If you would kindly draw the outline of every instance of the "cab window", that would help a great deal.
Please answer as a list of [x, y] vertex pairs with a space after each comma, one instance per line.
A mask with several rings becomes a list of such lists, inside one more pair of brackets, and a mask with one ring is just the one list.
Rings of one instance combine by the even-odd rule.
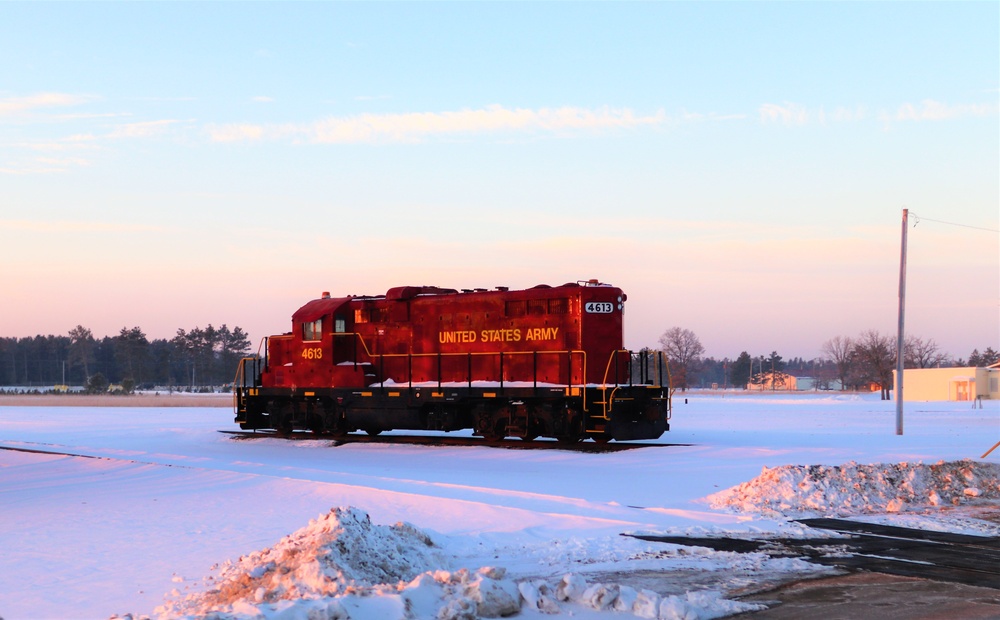
[[322, 319], [317, 319], [316, 321], [303, 323], [303, 340], [308, 341], [317, 341], [322, 339]]

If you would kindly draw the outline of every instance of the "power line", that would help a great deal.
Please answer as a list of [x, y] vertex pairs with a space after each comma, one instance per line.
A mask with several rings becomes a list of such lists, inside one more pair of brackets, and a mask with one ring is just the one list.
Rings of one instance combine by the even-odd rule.
[[928, 218], [921, 217], [916, 214], [911, 214], [915, 220], [913, 227], [915, 228], [918, 223], [925, 221], [949, 225], [973, 229], [997, 233], [1000, 233], [1000, 230], [964, 224], [944, 221]]

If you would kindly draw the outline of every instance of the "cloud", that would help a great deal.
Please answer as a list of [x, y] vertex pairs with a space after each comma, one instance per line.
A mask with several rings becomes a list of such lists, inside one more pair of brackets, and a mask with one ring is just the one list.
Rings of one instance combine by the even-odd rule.
[[783, 105], [764, 103], [758, 110], [761, 123], [779, 122], [786, 125], [805, 125], [809, 120], [810, 115], [806, 109], [799, 104], [791, 103], [786, 103]]
[[40, 93], [22, 97], [13, 97], [0, 99], [0, 117], [31, 112], [37, 109], [59, 107], [66, 107], [78, 105], [93, 101], [95, 97], [62, 93]]
[[686, 122], [717, 121], [744, 120], [749, 116], [741, 113], [727, 114], [691, 112], [684, 110], [679, 115], [678, 120]]
[[836, 107], [829, 117], [829, 119], [838, 122], [851, 122], [863, 120], [868, 116], [866, 108], [862, 106], [857, 106], [856, 108], [852, 109], [844, 107]]
[[16, 161], [16, 158], [8, 161], [0, 170], [0, 174], [11, 175], [45, 174], [60, 173], [71, 169], [90, 165], [92, 161], [79, 157], [53, 157], [52, 154], [102, 150], [107, 140], [151, 138], [163, 134], [173, 125], [184, 121], [172, 119], [159, 120], [122, 124], [113, 128], [108, 132], [99, 134], [87, 133], [80, 133], [61, 138], [9, 143], [5, 146], [45, 154]]
[[42, 152], [58, 152], [88, 150], [92, 150], [100, 148], [96, 143], [96, 136], [89, 134], [75, 134], [64, 138], [49, 140], [42, 140], [26, 142], [18, 142], [10, 143], [8, 146], [12, 148], [18, 148]]
[[235, 124], [208, 127], [212, 141], [227, 142], [294, 137], [308, 142], [329, 144], [338, 143], [416, 142], [428, 137], [503, 132], [556, 132], [565, 130], [627, 129], [636, 127], [665, 124], [667, 117], [662, 111], [647, 116], [639, 115], [629, 109], [611, 109], [606, 107], [594, 110], [575, 107], [545, 108], [536, 110], [520, 108], [511, 109], [496, 104], [483, 108], [454, 111], [387, 114], [367, 114], [345, 117], [330, 117], [310, 124], [296, 125], [269, 125]]
[[[49, 155], [39, 155], [39, 156], [8, 162], [0, 168], [0, 175], [15, 175], [19, 176], [28, 175], [61, 173], [73, 168], [85, 167], [91, 165], [91, 160], [81, 157], [56, 157]], [[67, 150], [56, 143], [32, 145], [27, 147], [40, 152], [59, 152]]]
[[32, 174], [44, 174], [65, 172], [66, 168], [48, 166], [34, 165], [9, 166], [0, 167], [0, 174], [16, 176], [20, 176]]
[[264, 96], [254, 96], [251, 101], [262, 103], [271, 103], [275, 101], [272, 97]]
[[230, 124], [219, 126], [210, 126], [208, 130], [210, 138], [213, 142], [226, 142], [257, 141], [264, 137], [265, 128], [259, 125], [243, 124]]
[[901, 121], [938, 121], [971, 116], [976, 117], [989, 116], [997, 114], [998, 108], [996, 104], [949, 104], [927, 99], [916, 105], [907, 103], [900, 106], [895, 115], [894, 120]]
[[[765, 103], [758, 108], [760, 123], [778, 123], [788, 126], [801, 126], [816, 122], [820, 124], [857, 122], [868, 119], [870, 115], [866, 107], [860, 105], [853, 108], [838, 106], [828, 113], [824, 108], [810, 109], [796, 103], [786, 102], [782, 104]], [[895, 112], [882, 111], [875, 117], [885, 124], [892, 122], [915, 121], [937, 121], [955, 119], [965, 117], [984, 117], [998, 114], [997, 104], [949, 104], [927, 99], [918, 104], [906, 103], [899, 106]]]
[[174, 119], [160, 119], [162, 120], [146, 121], [133, 123], [123, 124], [116, 127], [106, 136], [109, 138], [145, 138], [163, 134], [171, 125], [182, 122], [182, 121]]
[[54, 233], [74, 234], [85, 233], [125, 233], [148, 232], [161, 232], [168, 230], [160, 226], [114, 222], [58, 220], [53, 221], [37, 220], [11, 219], [4, 220], [0, 219], [0, 226], [6, 230], [15, 230], [24, 232], [49, 234]]

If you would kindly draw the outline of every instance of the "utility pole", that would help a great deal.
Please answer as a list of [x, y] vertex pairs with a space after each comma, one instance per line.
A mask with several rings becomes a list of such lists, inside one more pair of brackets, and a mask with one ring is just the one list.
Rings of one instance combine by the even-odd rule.
[[903, 435], [903, 383], [904, 361], [904, 321], [906, 264], [908, 220], [908, 209], [902, 209], [901, 250], [900, 263], [898, 321], [896, 375], [896, 383], [895, 387], [896, 397], [896, 435]]

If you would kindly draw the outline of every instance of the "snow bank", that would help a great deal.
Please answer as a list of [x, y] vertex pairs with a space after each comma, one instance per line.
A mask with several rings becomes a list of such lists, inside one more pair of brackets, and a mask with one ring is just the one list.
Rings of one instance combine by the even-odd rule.
[[926, 465], [921, 463], [859, 464], [852, 461], [842, 466], [790, 465], [772, 468], [764, 467], [760, 475], [749, 481], [706, 497], [712, 508], [726, 508], [739, 512], [749, 512], [790, 517], [816, 514], [846, 516], [859, 514], [892, 513], [942, 506], [957, 505], [975, 498], [1000, 499], [1000, 464], [965, 460]]
[[[654, 592], [614, 584], [590, 583], [580, 575], [568, 574], [556, 585], [543, 580], [513, 581], [502, 568], [444, 570], [449, 561], [427, 534], [408, 524], [389, 526], [373, 525], [366, 513], [355, 508], [337, 508], [268, 548], [222, 565], [218, 576], [205, 578], [207, 590], [183, 596], [176, 589], [154, 615], [158, 618], [232, 620], [381, 620], [408, 619], [469, 620], [517, 615], [523, 610], [546, 614], [573, 614], [581, 609], [625, 613], [644, 618], [705, 620], [765, 607], [725, 599], [719, 592], [705, 591], [662, 597]], [[113, 618], [135, 618], [130, 614]]]

